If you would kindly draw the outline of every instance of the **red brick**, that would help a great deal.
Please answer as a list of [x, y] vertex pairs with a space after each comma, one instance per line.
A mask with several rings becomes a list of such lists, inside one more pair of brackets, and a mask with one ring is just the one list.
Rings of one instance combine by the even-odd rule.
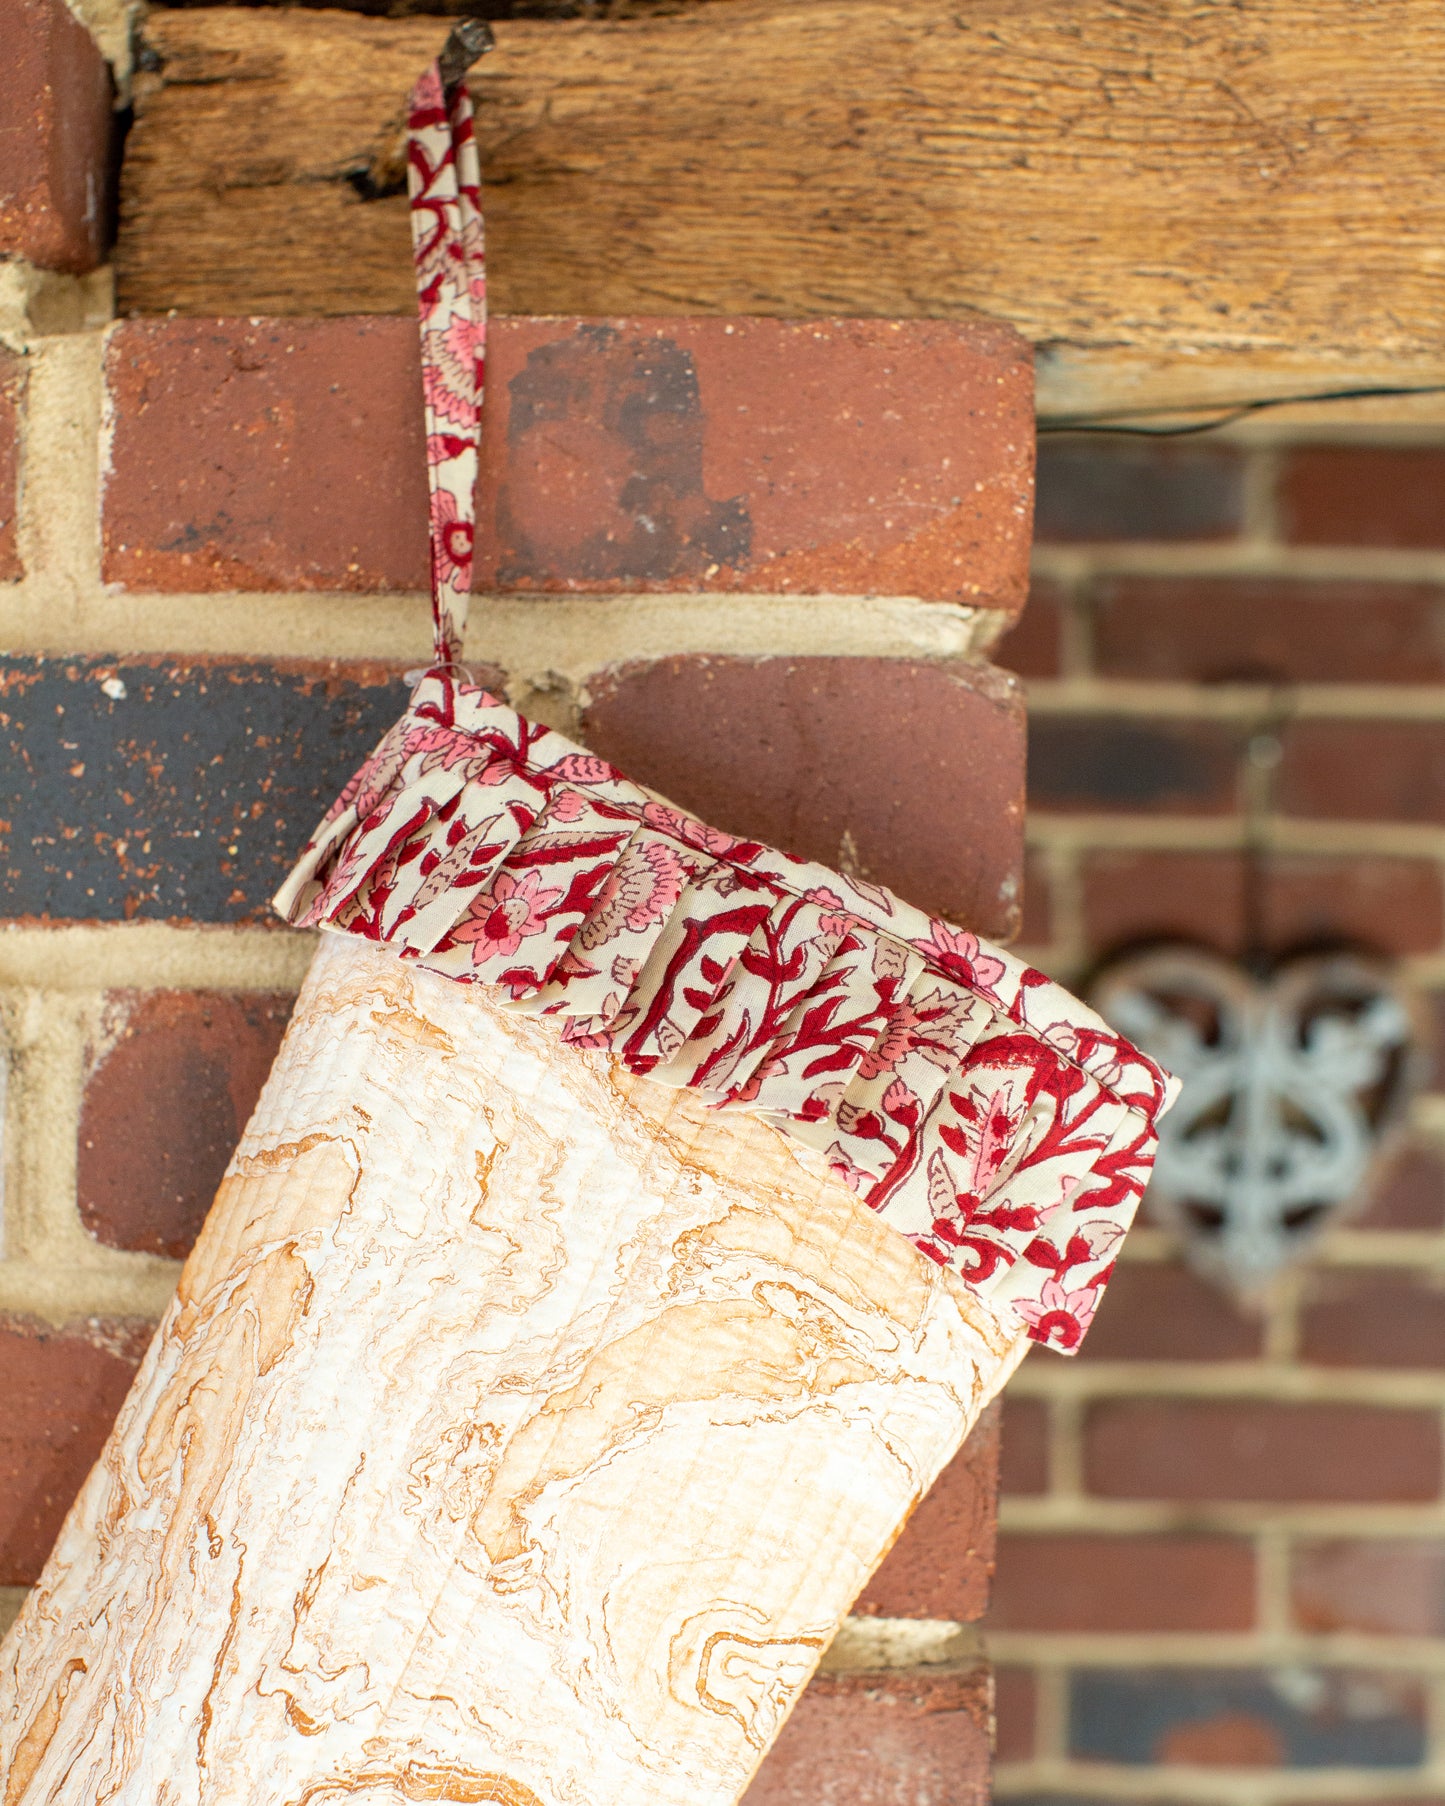
[[1285, 815], [1365, 821], [1392, 820], [1438, 826], [1445, 815], [1445, 722], [1335, 720], [1300, 722], [1284, 735], [1284, 755], [1279, 769], [1278, 806]]
[[1033, 1671], [1025, 1668], [1001, 1667], [995, 1670], [995, 1754], [998, 1762], [1027, 1761], [1034, 1753], [1036, 1742], [1037, 1714], [1037, 1687]]
[[[1388, 1795], [1372, 1794], [1368, 1796], [1351, 1794], [1348, 1799], [1348, 1806], [1445, 1806], [1445, 1794], [1438, 1793], [1425, 1796], [1413, 1793], [1405, 1797], [1392, 1792]], [[1308, 1800], [1291, 1797], [1287, 1806], [1341, 1806], [1340, 1796], [1336, 1795], [1326, 1799], [1312, 1798]]]
[[83, 1320], [55, 1330], [28, 1319], [0, 1316], [0, 1392], [5, 1408], [0, 1414], [0, 1585], [29, 1585], [36, 1579], [68, 1508], [98, 1454], [150, 1338], [152, 1325], [133, 1321]]
[[1422, 996], [1423, 1040], [1427, 1057], [1431, 1063], [1424, 1084], [1432, 1091], [1445, 1091], [1445, 991], [1425, 991]]
[[1225, 1401], [1178, 1399], [1116, 1399], [1094, 1405], [1088, 1414], [1085, 1445], [1086, 1484], [1092, 1492], [1106, 1497], [1290, 1502], [1411, 1502], [1437, 1499], [1441, 1482], [1441, 1432], [1438, 1414], [1428, 1410], [1379, 1408], [1341, 1403], [1282, 1403], [1241, 1399]]
[[906, 900], [997, 939], [1016, 932], [1022, 861], [1024, 722], [1020, 691], [991, 666], [865, 658], [748, 658], [681, 656], [602, 672], [592, 680], [581, 731], [589, 746], [633, 776], [726, 830], [757, 838], [893, 888]]
[[1033, 809], [1052, 812], [1220, 814], [1236, 809], [1240, 738], [1235, 730], [1215, 723], [1051, 713], [1035, 715], [1030, 722], [1028, 792]]
[[139, 655], [122, 661], [93, 658], [0, 657], [0, 919], [116, 921], [147, 917], [189, 921], [277, 923], [269, 901], [326, 808], [403, 708], [408, 691], [397, 668], [373, 662], [181, 660]]
[[857, 1615], [975, 1621], [988, 1609], [995, 1546], [1001, 1409], [995, 1404], [985, 1413], [958, 1454], [918, 1504], [898, 1540], [852, 1608]]
[[1216, 540], [1238, 534], [1242, 519], [1242, 460], [1237, 448], [1221, 445], [1150, 443], [1107, 435], [1049, 435], [1039, 442], [1036, 536], [1041, 543], [1068, 542]]
[[1026, 607], [1015, 625], [994, 646], [992, 656], [999, 665], [1023, 677], [1050, 678], [1058, 676], [1062, 669], [1064, 617], [1069, 605], [1067, 587], [1036, 576], [1032, 581]]
[[172, 991], [120, 991], [107, 994], [102, 1040], [90, 1053], [79, 1127], [77, 1193], [80, 1215], [90, 1233], [108, 1246], [181, 1257], [188, 1253], [274, 1059], [290, 1012], [291, 999], [278, 995]]
[[1389, 1164], [1371, 1192], [1364, 1213], [1356, 1220], [1361, 1227], [1372, 1229], [1431, 1230], [1445, 1227], [1445, 1162], [1436, 1154], [1424, 1148], [1407, 1148]]
[[1341, 1538], [1302, 1543], [1295, 1551], [1291, 1579], [1292, 1611], [1298, 1626], [1315, 1633], [1357, 1632], [1371, 1634], [1427, 1637], [1445, 1636], [1445, 1548], [1438, 1539], [1404, 1539], [1354, 1540]]
[[1035, 948], [1045, 945], [1052, 939], [1054, 918], [1052, 883], [1047, 866], [1040, 856], [1026, 853], [1024, 867], [1024, 884], [1019, 938], [1023, 945]]
[[[1445, 932], [1445, 904], [1439, 864], [1428, 860], [1370, 856], [1330, 857], [1274, 854], [1265, 862], [1260, 890], [1262, 928], [1269, 947], [1279, 953], [1314, 945], [1360, 943], [1395, 955], [1436, 951]], [[1246, 951], [1245, 859], [1237, 852], [1098, 851], [1084, 857], [1081, 882], [1085, 936], [1090, 946], [1102, 951], [1160, 939], [1182, 939], [1213, 947], [1233, 957]]]
[[1260, 1354], [1262, 1335], [1259, 1319], [1241, 1312], [1221, 1292], [1181, 1265], [1123, 1264], [1116, 1268], [1092, 1328], [1078, 1356], [1080, 1360], [1204, 1361], [1250, 1359]]
[[20, 417], [24, 391], [23, 364], [20, 359], [0, 350], [0, 581], [15, 580], [23, 574], [18, 548], [17, 524], [20, 448]]
[[1271, 857], [1266, 863], [1262, 887], [1264, 928], [1270, 944], [1280, 952], [1312, 945], [1353, 942], [1392, 954], [1434, 952], [1445, 934], [1445, 905], [1440, 868], [1431, 861], [1370, 856], [1342, 857]]
[[805, 1691], [745, 1795], [746, 1806], [924, 1806], [986, 1806], [990, 1796], [991, 1688], [987, 1666], [819, 1675]]
[[[935, 321], [579, 320], [504, 318], [493, 322], [479, 508], [479, 586], [511, 592], [689, 590], [904, 594], [1018, 611], [1026, 594], [1032, 471], [1032, 376], [1027, 345], [1007, 327]], [[415, 327], [405, 320], [351, 318], [313, 321], [133, 320], [110, 339], [108, 379], [116, 426], [103, 516], [106, 579], [133, 589], [420, 589], [425, 583], [424, 459]]]
[[1000, 1490], [1005, 1495], [1036, 1495], [1047, 1491], [1049, 1486], [1051, 1414], [1047, 1402], [1040, 1399], [1006, 1395], [1004, 1400], [1000, 1455]]
[[1445, 989], [1426, 994], [1422, 999], [1423, 1009], [1426, 1020], [1425, 1036], [1427, 1053], [1431, 1058], [1431, 1067], [1427, 1081], [1428, 1089], [1445, 1090]]
[[1309, 1276], [1310, 1294], [1301, 1316], [1301, 1356], [1307, 1361], [1334, 1366], [1355, 1365], [1372, 1367], [1438, 1369], [1445, 1365], [1445, 1289], [1422, 1274], [1401, 1270], [1345, 1273], [1318, 1269]]
[[1108, 677], [1193, 682], [1428, 682], [1445, 680], [1445, 590], [1436, 585], [1348, 581], [1190, 577], [1163, 579], [1124, 578], [1105, 584], [1094, 597], [1094, 652], [1096, 672]]
[[43, 268], [81, 273], [102, 261], [109, 222], [114, 145], [113, 88], [109, 70], [90, 35], [61, 0], [0, 0], [0, 40], [5, 48], [0, 60], [0, 257], [22, 257]]
[[1246, 1631], [1255, 1623], [1255, 1567], [1252, 1545], [1243, 1540], [1216, 1536], [1004, 1533], [999, 1539], [994, 1594], [986, 1623], [989, 1631], [1098, 1632]]
[[316, 321], [140, 320], [119, 324], [108, 341], [106, 378], [115, 427], [103, 507], [103, 570], [106, 580], [126, 587], [192, 590], [425, 588], [426, 494], [415, 328], [405, 320], [376, 318]]
[[1350, 445], [1310, 445], [1293, 448], [1285, 459], [1278, 486], [1279, 514], [1284, 535], [1292, 542], [1345, 546], [1420, 548], [1445, 546], [1445, 517], [1439, 501], [1445, 490], [1445, 448]]

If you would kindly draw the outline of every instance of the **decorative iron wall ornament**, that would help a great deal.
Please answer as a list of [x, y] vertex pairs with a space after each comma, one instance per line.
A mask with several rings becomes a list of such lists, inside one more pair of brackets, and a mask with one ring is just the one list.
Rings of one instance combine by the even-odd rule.
[[[1241, 956], [1237, 961], [1191, 945], [1159, 945], [1115, 959], [1094, 981], [1091, 1000], [1111, 1024], [1169, 1067], [1182, 1082], [1181, 1098], [1161, 1130], [1161, 1144], [1148, 1195], [1153, 1216], [1175, 1230], [1192, 1267], [1244, 1300], [1261, 1296], [1283, 1269], [1305, 1258], [1332, 1222], [1363, 1205], [1417, 1073], [1412, 1017], [1385, 961], [1357, 951], [1311, 949], [1277, 957], [1270, 884], [1276, 780], [1297, 698], [1291, 686], [1274, 682], [1265, 708], [1242, 749]], [[1252, 671], [1228, 674], [1252, 683], [1270, 675]]]
[[1164, 1124], [1149, 1197], [1152, 1213], [1177, 1232], [1193, 1267], [1246, 1298], [1262, 1291], [1283, 1268], [1303, 1258], [1329, 1224], [1363, 1201], [1383, 1146], [1402, 1113], [1414, 1072], [1412, 1020], [1384, 965], [1354, 954], [1310, 955], [1286, 961], [1272, 972], [1259, 972], [1197, 948], [1178, 946], [1141, 952], [1110, 965], [1094, 986], [1093, 1000], [1107, 1020], [1182, 1080], [1182, 1095]]

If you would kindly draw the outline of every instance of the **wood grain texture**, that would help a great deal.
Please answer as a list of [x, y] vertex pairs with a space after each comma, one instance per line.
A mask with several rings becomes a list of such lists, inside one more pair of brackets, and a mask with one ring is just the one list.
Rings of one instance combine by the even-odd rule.
[[[842, 314], [1004, 318], [1059, 356], [1043, 366], [1041, 404], [1107, 400], [1111, 384], [1131, 404], [1373, 380], [1440, 378], [1445, 236], [1445, 10], [1401, 0], [981, 0], [732, 0], [634, 19], [504, 22], [477, 79], [496, 307], [502, 312]], [[125, 170], [118, 281], [124, 311], [197, 313], [407, 311], [412, 303], [403, 200], [361, 201], [352, 180], [384, 186], [397, 175], [400, 98], [443, 34], [438, 21], [279, 10], [152, 11], [146, 29], [165, 66], [140, 88]]]
[[388, 951], [325, 936], [278, 1060], [134, 1389], [0, 1658], [0, 1761], [6, 1806], [329, 1806], [337, 1800], [495, 1802], [500, 1806], [721, 1806], [738, 1798], [855, 1594], [1023, 1347], [954, 1277], [932, 1267], [776, 1129], [708, 1113], [694, 1096], [623, 1075], [605, 1056], [562, 1046], [555, 1023], [502, 1011], [486, 994], [403, 964]]

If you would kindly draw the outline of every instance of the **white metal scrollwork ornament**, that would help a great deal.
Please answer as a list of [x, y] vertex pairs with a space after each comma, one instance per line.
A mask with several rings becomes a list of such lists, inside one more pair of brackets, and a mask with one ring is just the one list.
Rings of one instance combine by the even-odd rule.
[[1108, 1021], [1181, 1078], [1182, 1094], [1165, 1121], [1149, 1197], [1150, 1211], [1178, 1232], [1192, 1266], [1239, 1295], [1258, 1295], [1283, 1268], [1301, 1258], [1331, 1221], [1363, 1197], [1382, 1145], [1401, 1113], [1414, 1072], [1411, 1016], [1380, 965], [1347, 953], [1296, 958], [1259, 978], [1237, 964], [1192, 948], [1164, 948], [1127, 957], [1110, 966], [1094, 986], [1094, 1002]]

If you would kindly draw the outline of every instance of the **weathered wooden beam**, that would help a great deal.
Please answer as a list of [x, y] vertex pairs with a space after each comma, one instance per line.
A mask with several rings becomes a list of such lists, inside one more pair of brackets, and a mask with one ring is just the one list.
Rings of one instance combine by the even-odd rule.
[[[1445, 9], [1391, 0], [826, 0], [732, 0], [627, 18], [507, 21], [496, 26], [500, 50], [476, 73], [496, 307], [513, 312], [846, 314], [957, 317], [978, 311], [1010, 320], [1043, 348], [1041, 411], [1063, 414], [1180, 406], [1303, 391], [1445, 380]], [[140, 84], [126, 163], [118, 261], [121, 305], [128, 312], [259, 313], [402, 311], [413, 305], [396, 139], [407, 85], [445, 35], [440, 21], [273, 9], [153, 10], [146, 27], [157, 67]]]

